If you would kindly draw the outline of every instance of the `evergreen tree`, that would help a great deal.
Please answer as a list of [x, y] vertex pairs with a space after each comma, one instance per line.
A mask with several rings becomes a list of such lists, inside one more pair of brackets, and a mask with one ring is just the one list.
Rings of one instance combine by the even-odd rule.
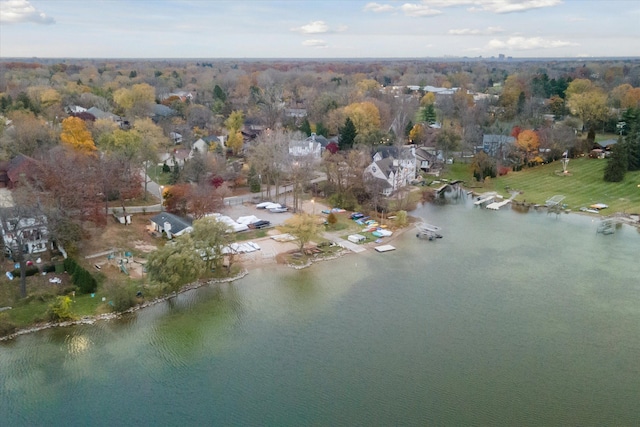
[[421, 111], [421, 119], [425, 122], [429, 124], [431, 124], [435, 123], [437, 118], [435, 108], [433, 104], [428, 104], [428, 105], [422, 108]]
[[329, 136], [329, 131], [327, 127], [321, 122], [318, 122], [316, 125], [316, 133], [317, 135], [321, 135], [327, 137]]
[[630, 108], [629, 107], [623, 116], [627, 133], [625, 140], [628, 156], [628, 171], [635, 171], [640, 170], [640, 109]]
[[404, 130], [404, 136], [407, 137], [409, 136], [409, 134], [413, 128], [414, 126], [413, 122], [410, 119], [406, 126]]
[[627, 150], [624, 144], [617, 144], [613, 147], [611, 156], [609, 159], [604, 172], [604, 180], [608, 182], [622, 182], [628, 167], [628, 161]]
[[305, 119], [303, 122], [300, 127], [300, 131], [305, 133], [307, 137], [311, 136], [312, 132], [311, 131], [311, 126], [309, 120], [305, 118]]
[[339, 142], [339, 146], [340, 150], [347, 150], [353, 147], [354, 142], [357, 135], [356, 127], [352, 121], [348, 116], [344, 125], [340, 130]]

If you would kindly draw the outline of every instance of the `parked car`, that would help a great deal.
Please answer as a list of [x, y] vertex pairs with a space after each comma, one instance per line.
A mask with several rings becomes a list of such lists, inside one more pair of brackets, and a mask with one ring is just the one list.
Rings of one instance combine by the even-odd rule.
[[265, 220], [262, 220], [249, 224], [249, 228], [254, 229], [260, 229], [265, 228], [271, 225], [270, 221]]
[[279, 206], [281, 207], [276, 207], [268, 209], [270, 212], [275, 213], [280, 213], [287, 212], [288, 208], [287, 207]]

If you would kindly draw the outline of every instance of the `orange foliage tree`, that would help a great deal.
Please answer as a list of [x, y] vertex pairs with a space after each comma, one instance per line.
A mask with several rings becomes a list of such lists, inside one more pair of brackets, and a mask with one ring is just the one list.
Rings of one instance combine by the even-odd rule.
[[525, 161], [527, 164], [530, 160], [532, 154], [537, 152], [539, 147], [539, 138], [537, 132], [533, 130], [524, 130], [519, 133], [516, 141], [516, 145], [519, 149], [525, 153]]

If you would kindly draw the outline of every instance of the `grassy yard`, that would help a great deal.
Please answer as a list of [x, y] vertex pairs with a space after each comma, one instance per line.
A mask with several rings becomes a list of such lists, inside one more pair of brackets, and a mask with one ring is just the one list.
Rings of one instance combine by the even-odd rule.
[[[599, 159], [590, 159], [585, 157], [578, 159], [571, 159], [568, 166], [568, 175], [562, 175], [562, 166], [560, 162], [556, 162], [532, 168], [526, 168], [518, 172], [510, 172], [505, 176], [489, 180], [475, 191], [495, 191], [504, 196], [509, 197], [509, 190], [520, 191], [515, 200], [538, 204], [542, 204], [555, 195], [562, 195], [566, 197], [563, 202], [571, 209], [575, 210], [596, 203], [608, 204], [609, 208], [601, 212], [605, 215], [617, 212], [640, 213], [640, 172], [627, 173], [624, 181], [620, 183], [608, 183], [603, 180], [604, 170], [607, 160]], [[461, 165], [466, 167], [466, 172], [463, 167], [453, 168], [444, 177], [451, 179], [464, 179], [469, 185], [472, 181], [468, 165]]]

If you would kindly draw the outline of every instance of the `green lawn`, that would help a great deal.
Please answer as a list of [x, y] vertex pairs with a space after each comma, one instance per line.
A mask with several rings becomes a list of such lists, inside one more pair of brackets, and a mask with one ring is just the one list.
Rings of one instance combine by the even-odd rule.
[[[640, 171], [627, 173], [624, 181], [620, 183], [608, 183], [603, 180], [604, 169], [607, 161], [603, 159], [591, 159], [590, 158], [571, 159], [568, 166], [568, 175], [562, 175], [562, 166], [560, 162], [556, 162], [532, 168], [526, 168], [519, 172], [510, 172], [505, 176], [489, 180], [475, 191], [495, 191], [506, 197], [510, 196], [509, 190], [515, 190], [520, 192], [516, 200], [537, 204], [542, 204], [555, 195], [562, 195], [566, 197], [563, 202], [571, 209], [576, 209], [596, 203], [603, 203], [608, 205], [610, 209], [602, 210], [603, 215], [607, 215], [615, 212], [640, 213]], [[464, 179], [468, 185], [472, 182], [469, 170], [464, 171], [463, 168], [457, 168], [454, 173], [448, 173], [445, 177], [452, 179]]]

